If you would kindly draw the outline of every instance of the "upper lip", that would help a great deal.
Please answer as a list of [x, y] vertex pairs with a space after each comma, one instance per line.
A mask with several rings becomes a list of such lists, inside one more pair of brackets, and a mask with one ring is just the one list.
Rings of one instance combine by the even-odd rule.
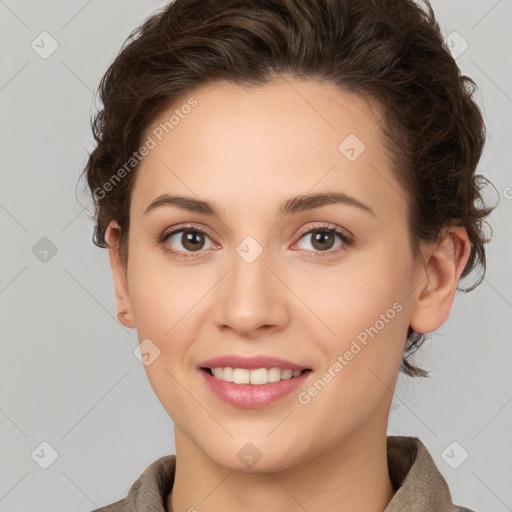
[[227, 367], [249, 369], [249, 370], [261, 368], [270, 368], [277, 367], [281, 369], [300, 370], [311, 369], [306, 366], [279, 358], [270, 356], [262, 355], [250, 357], [244, 357], [236, 355], [226, 355], [202, 361], [199, 365], [200, 368], [204, 368]]

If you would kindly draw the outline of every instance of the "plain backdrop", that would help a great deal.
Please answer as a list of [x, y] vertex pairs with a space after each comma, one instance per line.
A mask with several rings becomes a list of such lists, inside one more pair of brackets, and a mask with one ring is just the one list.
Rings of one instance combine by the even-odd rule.
[[[125, 329], [116, 319], [115, 298], [107, 251], [92, 245], [93, 224], [84, 205], [90, 205], [77, 182], [93, 140], [89, 123], [97, 107], [92, 97], [100, 79], [129, 33], [165, 2], [159, 1], [26, 1], [0, 0], [0, 151], [1, 155], [0, 220], [2, 231], [2, 262], [0, 269], [1, 344], [0, 369], [0, 512], [87, 511], [123, 498], [136, 478], [156, 458], [174, 452], [173, 424], [151, 389], [141, 362], [133, 355], [138, 342], [135, 330]], [[512, 110], [511, 36], [512, 4], [511, 0], [436, 0], [432, 4], [450, 47], [461, 54], [456, 57], [462, 72], [478, 83], [477, 99], [485, 118], [489, 137], [478, 170], [494, 182], [496, 191], [489, 187], [486, 200], [500, 203], [490, 218], [494, 231], [492, 242], [487, 246], [488, 269], [485, 281], [471, 293], [457, 295], [450, 319], [426, 341], [415, 361], [431, 372], [431, 379], [413, 380], [400, 375], [390, 417], [389, 434], [417, 436], [424, 442], [449, 485], [455, 503], [484, 512], [512, 511], [512, 393], [511, 376], [512, 250], [511, 241], [512, 193], [510, 121]], [[82, 205], [74, 197], [77, 189]]]

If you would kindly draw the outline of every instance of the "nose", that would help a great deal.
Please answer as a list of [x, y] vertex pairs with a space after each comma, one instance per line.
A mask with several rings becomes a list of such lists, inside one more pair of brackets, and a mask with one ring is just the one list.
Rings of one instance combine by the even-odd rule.
[[290, 319], [289, 308], [287, 297], [290, 292], [278, 277], [268, 252], [264, 251], [253, 261], [237, 254], [233, 256], [231, 270], [222, 281], [217, 291], [215, 320], [218, 327], [225, 331], [230, 330], [241, 337], [252, 338], [282, 330], [288, 325]]

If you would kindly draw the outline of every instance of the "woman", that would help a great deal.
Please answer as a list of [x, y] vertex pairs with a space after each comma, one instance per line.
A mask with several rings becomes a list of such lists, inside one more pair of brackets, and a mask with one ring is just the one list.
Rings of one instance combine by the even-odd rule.
[[421, 441], [417, 437], [387, 436], [388, 415], [399, 370], [412, 377], [428, 375], [411, 360], [426, 334], [439, 328], [449, 316], [459, 280], [485, 261], [483, 222], [492, 209], [481, 205], [482, 177], [474, 174], [485, 142], [485, 125], [472, 96], [474, 81], [462, 75], [446, 48], [429, 3], [425, 11], [410, 0], [292, 0], [232, 1], [176, 0], [145, 21], [131, 36], [99, 84], [103, 106], [92, 125], [97, 143], [84, 171], [96, 206], [95, 244], [109, 249], [120, 323], [137, 330], [143, 362], [152, 387], [175, 424], [176, 454], [157, 459], [136, 481], [125, 498], [99, 511], [275, 511], [279, 510], [452, 511], [469, 510], [453, 504], [447, 484]]

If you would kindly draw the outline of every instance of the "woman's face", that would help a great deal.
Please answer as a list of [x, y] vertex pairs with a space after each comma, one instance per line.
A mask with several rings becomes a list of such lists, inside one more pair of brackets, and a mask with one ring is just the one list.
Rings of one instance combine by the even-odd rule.
[[[381, 113], [360, 98], [343, 93], [330, 84], [291, 78], [249, 90], [221, 82], [193, 91], [149, 127], [144, 137], [149, 149], [139, 168], [131, 199], [127, 275], [130, 326], [136, 327], [148, 365], [144, 367], [155, 393], [175, 423], [177, 441], [223, 466], [239, 470], [249, 466], [243, 456], [261, 457], [252, 471], [280, 470], [370, 435], [385, 435], [390, 404], [421, 273], [410, 249], [405, 192], [393, 175], [390, 158], [383, 145], [379, 123]], [[210, 390], [202, 361], [227, 355], [278, 357], [312, 370], [301, 375], [299, 387], [271, 403], [238, 401], [236, 388], [229, 403]], [[218, 216], [169, 201], [149, 208], [162, 195], [187, 197], [190, 205], [203, 200], [213, 206]], [[319, 194], [339, 194], [337, 201], [291, 201]], [[253, 384], [230, 384], [246, 389]]]

